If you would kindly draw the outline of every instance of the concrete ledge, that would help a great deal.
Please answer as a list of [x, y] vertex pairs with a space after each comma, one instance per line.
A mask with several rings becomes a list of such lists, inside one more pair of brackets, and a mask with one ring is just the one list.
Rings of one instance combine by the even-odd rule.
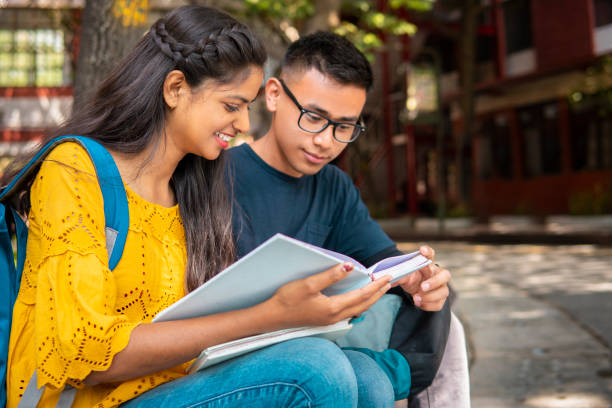
[[532, 244], [592, 244], [606, 246], [612, 246], [612, 216], [551, 216], [539, 219], [534, 217], [524, 216], [499, 216], [491, 217], [488, 224], [478, 224], [471, 218], [446, 219], [444, 223], [444, 229], [440, 231], [438, 219], [433, 218], [408, 218], [382, 219], [378, 221], [384, 231], [394, 240], [423, 241], [463, 241], [477, 243], [488, 243], [511, 244], [521, 243]]

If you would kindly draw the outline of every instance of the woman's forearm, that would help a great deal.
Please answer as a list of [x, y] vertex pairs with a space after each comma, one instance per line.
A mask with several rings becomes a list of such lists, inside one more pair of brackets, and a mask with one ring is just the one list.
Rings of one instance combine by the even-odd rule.
[[121, 351], [115, 355], [110, 367], [104, 371], [93, 371], [84, 381], [86, 385], [123, 381], [149, 374], [173, 367], [191, 360], [199, 355], [202, 350], [208, 347], [251, 335], [278, 329], [284, 325], [275, 316], [272, 305], [266, 302], [250, 308], [185, 320], [141, 324], [132, 331], [128, 345]]

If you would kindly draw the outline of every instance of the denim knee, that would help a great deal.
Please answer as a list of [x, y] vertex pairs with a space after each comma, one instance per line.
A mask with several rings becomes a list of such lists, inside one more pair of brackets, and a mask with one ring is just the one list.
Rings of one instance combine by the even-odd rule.
[[356, 375], [358, 387], [358, 404], [359, 408], [366, 407], [389, 408], [393, 408], [395, 396], [393, 386], [387, 375], [372, 358], [362, 352], [350, 350], [343, 350], [351, 364]]
[[208, 368], [195, 374], [184, 377], [162, 385], [147, 392], [124, 405], [134, 408], [154, 406], [159, 407], [198, 407], [202, 408], [247, 406], [256, 408], [283, 407], [357, 408], [358, 392], [357, 379], [352, 365], [340, 348], [330, 341], [318, 338], [303, 338], [280, 343]]
[[279, 363], [279, 369], [293, 371], [299, 383], [311, 396], [315, 406], [328, 407], [357, 407], [358, 393], [357, 379], [352, 365], [342, 350], [336, 345], [328, 340], [312, 337], [308, 337], [289, 341], [279, 344], [278, 348], [285, 348], [282, 359]]

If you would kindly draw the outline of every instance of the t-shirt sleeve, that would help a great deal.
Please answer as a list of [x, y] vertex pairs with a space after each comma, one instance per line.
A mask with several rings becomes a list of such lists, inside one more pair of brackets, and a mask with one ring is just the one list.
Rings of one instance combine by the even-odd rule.
[[129, 322], [126, 316], [114, 311], [117, 290], [112, 272], [108, 269], [108, 257], [105, 244], [103, 199], [93, 165], [88, 155], [82, 147], [74, 143], [64, 143], [55, 148], [44, 161], [31, 188], [30, 234], [38, 235], [37, 249], [29, 247], [26, 262], [30, 262], [33, 269], [38, 271], [35, 293], [35, 309], [36, 363], [39, 385], [48, 384], [59, 387], [68, 382], [77, 385], [93, 370], [99, 371], [108, 369], [114, 356], [126, 346], [131, 332], [138, 322]]
[[394, 242], [386, 235], [377, 222], [372, 219], [366, 206], [360, 196], [359, 192], [348, 175], [338, 169], [334, 168], [330, 175], [334, 180], [330, 184], [334, 186], [333, 196], [337, 204], [337, 210], [333, 217], [337, 220], [331, 234], [329, 247], [335, 251], [348, 255], [361, 263], [373, 255], [387, 248], [396, 246]]

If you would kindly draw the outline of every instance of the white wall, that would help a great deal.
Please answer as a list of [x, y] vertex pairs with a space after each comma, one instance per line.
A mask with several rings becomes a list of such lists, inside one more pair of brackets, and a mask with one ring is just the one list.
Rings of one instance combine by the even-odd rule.
[[513, 53], [506, 56], [505, 73], [509, 77], [517, 76], [535, 71], [536, 67], [536, 57], [535, 50], [532, 48]]
[[43, 129], [57, 126], [65, 120], [71, 111], [72, 100], [72, 96], [60, 96], [56, 97], [16, 97], [10, 98], [4, 97], [0, 98], [0, 129], [22, 130], [37, 129]]
[[612, 23], [604, 26], [598, 27], [595, 30], [595, 54], [600, 55], [612, 51]]

